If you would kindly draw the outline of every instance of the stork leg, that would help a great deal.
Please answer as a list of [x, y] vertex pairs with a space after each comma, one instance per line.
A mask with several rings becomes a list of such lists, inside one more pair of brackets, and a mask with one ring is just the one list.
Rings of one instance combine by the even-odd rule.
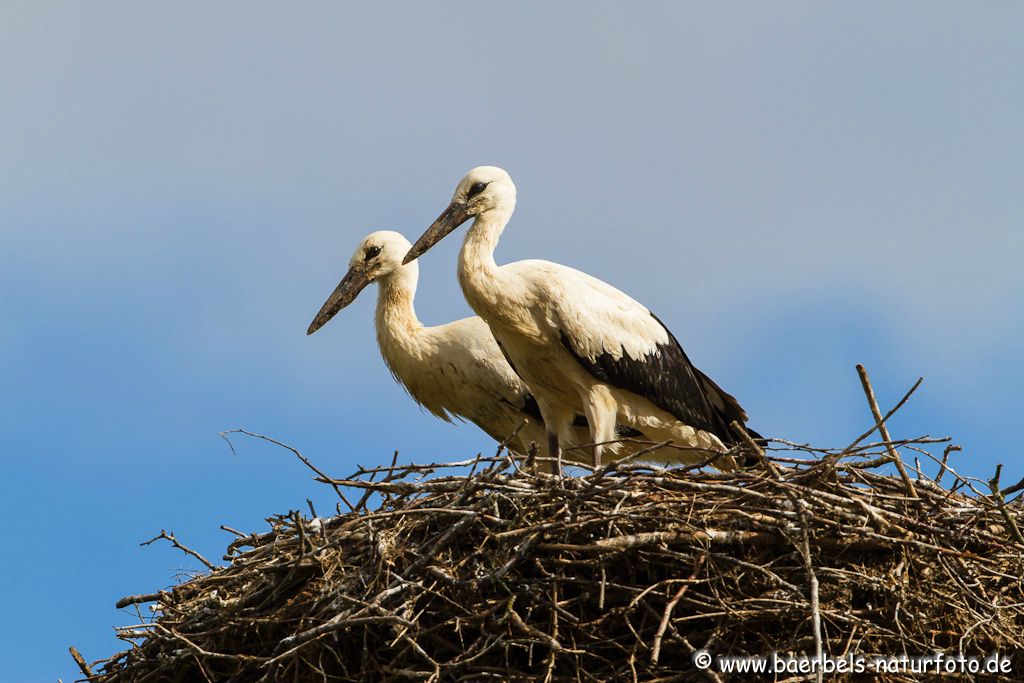
[[542, 415], [547, 434], [547, 442], [548, 470], [562, 477], [563, 472], [563, 449], [572, 445], [573, 439], [571, 427], [575, 412], [556, 404], [552, 405], [543, 401], [538, 398], [538, 406]]
[[562, 454], [557, 433], [549, 431], [547, 435], [548, 439], [548, 449], [549, 457], [553, 459], [554, 466], [557, 476], [561, 477], [563, 473], [562, 462]]
[[585, 412], [590, 426], [592, 446], [592, 466], [597, 469], [601, 466], [602, 456], [605, 450], [612, 452], [612, 447], [607, 443], [616, 440], [616, 432], [617, 404], [607, 386], [598, 384], [591, 387], [584, 401]]

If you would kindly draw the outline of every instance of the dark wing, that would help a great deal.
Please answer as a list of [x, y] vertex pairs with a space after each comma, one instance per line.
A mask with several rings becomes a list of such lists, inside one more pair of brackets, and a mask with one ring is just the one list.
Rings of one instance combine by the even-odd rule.
[[711, 405], [726, 421], [727, 425], [734, 421], [738, 421], [742, 424], [746, 422], [748, 418], [746, 412], [732, 395], [724, 391], [712, 380], [697, 368], [693, 368], [704, 391]]
[[686, 425], [715, 434], [726, 446], [736, 442], [729, 427], [731, 420], [746, 421], [746, 414], [735, 399], [692, 365], [679, 343], [656, 315], [650, 314], [665, 330], [669, 340], [666, 344], [658, 345], [642, 358], [635, 359], [623, 354], [618, 360], [605, 352], [593, 359], [585, 358], [575, 350], [567, 337], [562, 334], [562, 344], [592, 376], [615, 387], [640, 395], [674, 416]]

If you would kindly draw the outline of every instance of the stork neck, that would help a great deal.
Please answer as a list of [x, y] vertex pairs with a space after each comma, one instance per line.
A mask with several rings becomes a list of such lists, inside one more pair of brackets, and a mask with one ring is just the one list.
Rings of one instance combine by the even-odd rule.
[[382, 351], [396, 343], [404, 346], [423, 326], [415, 314], [414, 301], [418, 277], [416, 270], [407, 266], [378, 280], [379, 287], [375, 319], [376, 332]]
[[461, 286], [466, 294], [468, 289], [478, 289], [482, 282], [479, 278], [493, 278], [498, 270], [494, 258], [494, 253], [501, 234], [510, 217], [510, 212], [491, 210], [477, 217], [469, 230], [460, 252], [458, 272]]

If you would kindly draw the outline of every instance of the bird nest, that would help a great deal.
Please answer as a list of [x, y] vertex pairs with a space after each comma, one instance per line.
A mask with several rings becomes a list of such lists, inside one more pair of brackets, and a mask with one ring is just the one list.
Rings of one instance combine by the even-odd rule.
[[[460, 463], [362, 468], [346, 479], [316, 478], [336, 488], [344, 509], [330, 518], [296, 512], [272, 517], [269, 532], [237, 536], [227, 548], [225, 563], [157, 594], [125, 597], [119, 607], [151, 603], [154, 615], [117, 631], [131, 648], [82, 671], [103, 683], [147, 681], [496, 680], [730, 680], [715, 663], [706, 671], [695, 666], [695, 653], [824, 657], [926, 655], [935, 652], [983, 657], [1024, 647], [1024, 545], [1022, 508], [1004, 499], [1020, 489], [958, 476], [947, 462], [953, 448], [933, 439], [886, 441], [829, 451], [776, 441], [755, 467], [729, 473], [622, 463], [567, 478], [539, 472], [508, 452]], [[898, 473], [886, 474], [896, 449], [917, 456]], [[909, 670], [876, 674], [874, 680], [917, 680]], [[993, 680], [1021, 680], [1024, 662], [1015, 662], [1018, 674], [998, 673]]]

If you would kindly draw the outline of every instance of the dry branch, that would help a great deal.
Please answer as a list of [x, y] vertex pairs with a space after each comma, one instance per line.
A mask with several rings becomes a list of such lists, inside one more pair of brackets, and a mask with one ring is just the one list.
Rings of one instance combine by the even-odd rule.
[[162, 529], [159, 535], [147, 541], [140, 543], [141, 546], [146, 546], [151, 544], [158, 540], [168, 540], [174, 547], [179, 549], [186, 554], [192, 556], [198, 560], [209, 569], [213, 570], [217, 567], [199, 553], [193, 549], [180, 543], [172, 532], [168, 532]]

